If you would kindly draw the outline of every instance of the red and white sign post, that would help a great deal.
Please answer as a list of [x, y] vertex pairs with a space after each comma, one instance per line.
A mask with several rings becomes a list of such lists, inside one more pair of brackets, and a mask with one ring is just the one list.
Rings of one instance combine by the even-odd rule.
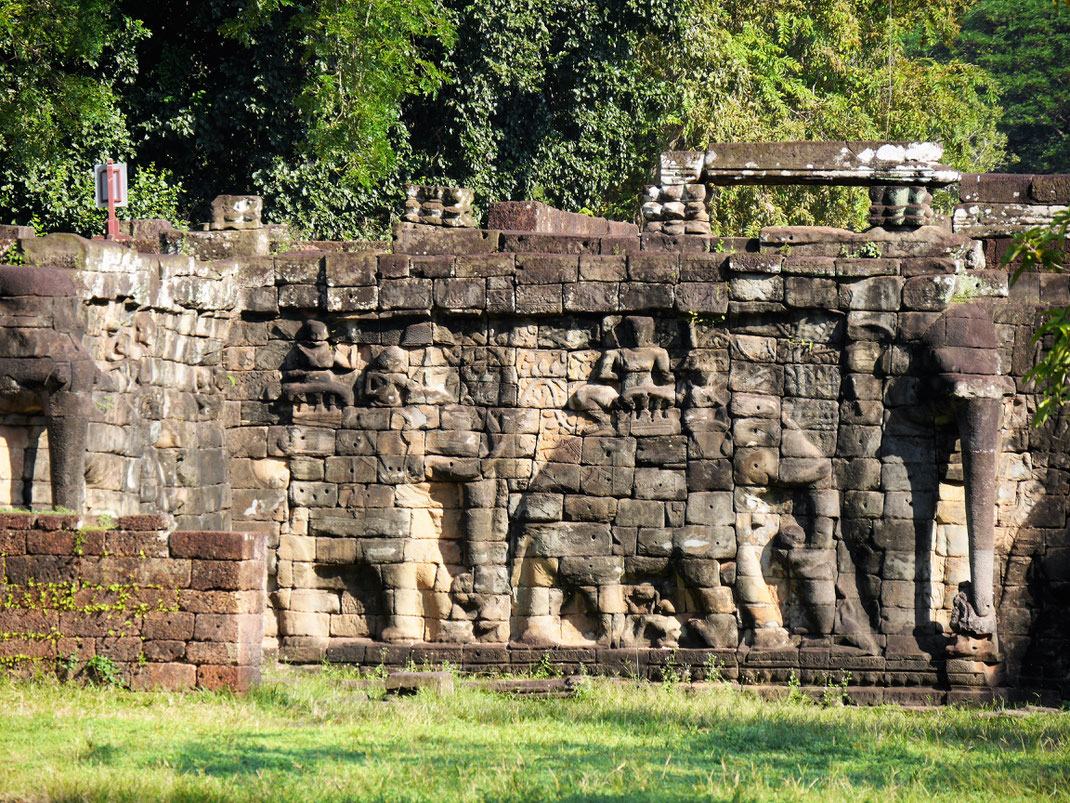
[[125, 163], [115, 163], [109, 158], [105, 164], [94, 166], [95, 190], [95, 200], [98, 208], [108, 207], [108, 216], [106, 234], [105, 239], [112, 240], [122, 239], [119, 234], [119, 223], [115, 213], [116, 207], [127, 206], [127, 167]]

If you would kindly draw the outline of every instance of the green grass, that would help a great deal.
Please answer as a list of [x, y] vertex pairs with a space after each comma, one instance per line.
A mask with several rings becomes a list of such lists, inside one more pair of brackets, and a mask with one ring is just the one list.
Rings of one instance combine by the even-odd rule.
[[767, 702], [727, 689], [686, 693], [684, 686], [595, 681], [577, 699], [518, 699], [462, 688], [452, 697], [417, 696], [384, 702], [339, 684], [342, 673], [334, 671], [286, 685], [268, 685], [244, 698], [222, 693], [143, 693], [42, 682], [0, 681], [0, 800], [207, 800], [572, 801], [797, 800], [838, 801], [1066, 799], [1070, 793], [1070, 712], [1036, 712], [1017, 716], [977, 709], [826, 708], [807, 702]]

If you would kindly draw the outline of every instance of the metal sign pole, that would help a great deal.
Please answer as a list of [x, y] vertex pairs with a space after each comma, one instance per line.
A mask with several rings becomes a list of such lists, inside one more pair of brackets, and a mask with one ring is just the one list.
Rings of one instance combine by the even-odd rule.
[[115, 205], [116, 197], [119, 191], [118, 182], [119, 171], [113, 165], [113, 160], [109, 158], [106, 163], [106, 178], [108, 190], [107, 195], [108, 209], [107, 232], [106, 237], [110, 240], [116, 239], [119, 233], [118, 221], [115, 212]]
[[127, 242], [130, 238], [119, 233], [119, 222], [116, 216], [117, 208], [128, 206], [127, 166], [124, 162], [116, 163], [111, 159], [107, 159], [106, 163], [94, 165], [93, 169], [95, 202], [97, 208], [108, 210], [105, 235], [93, 239]]

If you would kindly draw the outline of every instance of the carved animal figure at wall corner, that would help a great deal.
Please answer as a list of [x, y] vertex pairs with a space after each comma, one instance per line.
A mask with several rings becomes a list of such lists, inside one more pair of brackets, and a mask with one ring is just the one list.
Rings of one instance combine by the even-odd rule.
[[85, 497], [85, 466], [88, 438], [89, 403], [93, 386], [102, 376], [82, 344], [84, 329], [80, 318], [81, 302], [70, 274], [58, 269], [0, 266], [0, 311], [5, 325], [0, 328], [0, 396], [7, 410], [25, 412], [43, 410], [47, 420], [52, 506], [81, 512]]
[[939, 409], [952, 412], [961, 442], [968, 542], [968, 557], [971, 581], [963, 584], [955, 598], [950, 625], [954, 638], [948, 649], [948, 654], [974, 657], [980, 660], [998, 661], [1000, 653], [994, 600], [996, 491], [1003, 398], [1014, 393], [1014, 382], [999, 373], [998, 337], [991, 315], [980, 303], [953, 304], [933, 322], [922, 338], [930, 368], [929, 391]]

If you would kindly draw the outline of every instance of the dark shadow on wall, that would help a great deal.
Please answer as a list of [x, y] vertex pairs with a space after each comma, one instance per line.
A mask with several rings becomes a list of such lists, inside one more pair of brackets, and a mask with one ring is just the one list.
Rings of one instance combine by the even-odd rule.
[[[874, 522], [874, 544], [882, 563], [882, 586], [879, 604], [881, 631], [890, 636], [912, 636], [922, 653], [941, 654], [948, 640], [932, 614], [933, 556], [939, 485], [954, 471], [952, 460], [957, 439], [955, 419], [949, 405], [935, 405], [919, 377], [928, 375], [922, 367], [926, 359], [921, 347], [907, 343], [910, 364], [906, 373], [887, 378], [885, 396], [886, 411], [881, 443], [882, 474], [881, 485], [886, 501], [882, 518]], [[914, 587], [908, 609], [894, 586], [883, 587], [884, 583], [902, 582], [908, 575]], [[902, 568], [906, 560], [913, 564], [909, 575]], [[957, 470], [961, 476], [961, 458]]]
[[[12, 481], [11, 498], [13, 504], [26, 509], [33, 509], [34, 500], [34, 488], [35, 470], [41, 450], [41, 440], [46, 430], [44, 422], [28, 428], [22, 460], [21, 471], [21, 487], [17, 497], [14, 476]], [[12, 474], [15, 469], [15, 460], [12, 455]], [[43, 477], [38, 481], [45, 482]]]
[[1067, 530], [1067, 496], [1070, 491], [1070, 456], [1064, 448], [1070, 435], [1070, 416], [1065, 409], [1039, 429], [1031, 428], [1022, 432], [1034, 461], [1034, 473], [1043, 490], [1036, 503], [1014, 535], [1006, 554], [997, 554], [997, 617], [1007, 681], [1027, 690], [1052, 694], [1051, 702], [1064, 698], [1070, 691], [1070, 578], [1070, 534]]

